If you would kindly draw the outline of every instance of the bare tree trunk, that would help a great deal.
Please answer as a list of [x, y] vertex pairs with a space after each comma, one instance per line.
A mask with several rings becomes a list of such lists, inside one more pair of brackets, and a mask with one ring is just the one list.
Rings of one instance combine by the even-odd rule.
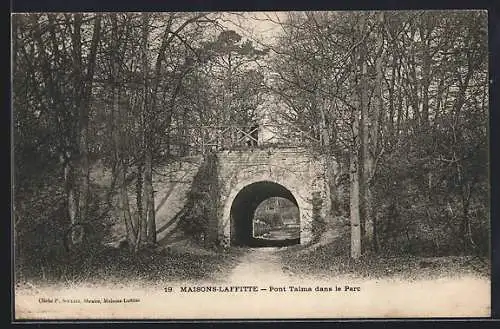
[[389, 108], [388, 129], [387, 127], [389, 140], [392, 144], [395, 137], [394, 130], [394, 126], [395, 104], [395, 84], [396, 66], [398, 65], [396, 55], [393, 50], [392, 59], [392, 70], [389, 88]]
[[[356, 141], [354, 139], [353, 144], [353, 149], [350, 155], [350, 211], [351, 233], [351, 258], [359, 258], [361, 255], [361, 235], [360, 218], [359, 181], [358, 158]], [[358, 119], [354, 119], [353, 131], [357, 136], [358, 128]]]
[[364, 245], [370, 246], [373, 230], [373, 224], [371, 216], [371, 195], [368, 187], [370, 174], [372, 169], [372, 161], [370, 149], [370, 131], [369, 127], [371, 126], [368, 99], [368, 85], [366, 80], [367, 70], [367, 64], [363, 54], [360, 57], [360, 65], [362, 69], [360, 80], [360, 87], [361, 99], [360, 106], [361, 115], [360, 124], [360, 151], [361, 149], [360, 160], [362, 167], [360, 165], [360, 172], [361, 176], [360, 183], [360, 191], [362, 196], [361, 211], [363, 219], [361, 222], [361, 229]]
[[462, 220], [460, 226], [460, 238], [462, 238], [464, 251], [468, 252], [473, 245], [473, 241], [470, 229], [470, 222], [469, 213], [471, 192], [471, 188], [470, 183], [466, 183], [461, 185], [463, 186], [461, 190], [462, 198]]
[[419, 95], [418, 91], [420, 86], [417, 76], [416, 61], [416, 53], [415, 44], [416, 28], [413, 23], [410, 27], [411, 32], [410, 37], [410, 47], [408, 56], [409, 64], [408, 62], [409, 70], [409, 79], [408, 83], [409, 89], [409, 99], [411, 104], [413, 117], [412, 118], [414, 122], [413, 129], [420, 124], [420, 120]]
[[153, 167], [152, 159], [153, 145], [153, 133], [155, 129], [153, 117], [156, 111], [157, 97], [158, 90], [161, 77], [161, 67], [166, 45], [166, 39], [169, 34], [172, 15], [171, 15], [164, 34], [164, 39], [162, 42], [162, 46], [159, 51], [155, 67], [155, 74], [153, 84], [153, 88], [150, 96], [148, 105], [145, 109], [145, 125], [146, 129], [145, 136], [145, 153], [144, 182], [144, 212], [145, 218], [147, 243], [153, 246], [156, 242], [156, 227], [155, 214], [154, 195], [152, 171]]
[[146, 234], [147, 236], [147, 244], [156, 244], [156, 229], [155, 214], [154, 197], [154, 193], [152, 181], [152, 155], [151, 146], [148, 146], [147, 148], [145, 160], [145, 177], [144, 186], [145, 206], [145, 210], [144, 208], [146, 218], [147, 230]]
[[130, 246], [136, 246], [136, 232], [134, 228], [130, 211], [129, 197], [126, 180], [127, 169], [124, 149], [124, 136], [122, 132], [125, 128], [125, 123], [121, 120], [126, 116], [123, 106], [121, 111], [119, 108], [119, 103], [120, 93], [118, 87], [115, 87], [114, 93], [113, 111], [116, 115], [115, 119], [117, 124], [116, 126], [117, 130], [115, 133], [115, 151], [116, 167], [115, 171], [116, 179], [116, 183], [119, 189], [118, 198], [119, 196], [119, 213], [126, 227], [126, 236]]
[[375, 93], [376, 101], [374, 114], [372, 117], [371, 142], [371, 148], [368, 148], [367, 157], [365, 160], [365, 183], [365, 195], [366, 235], [367, 245], [371, 247], [375, 253], [377, 250], [377, 243], [376, 228], [377, 230], [376, 214], [373, 208], [373, 181], [375, 174], [375, 155], [383, 151], [379, 149], [380, 126], [383, 117], [382, 114], [384, 109], [383, 98], [383, 63], [385, 55], [384, 46], [384, 13], [380, 12], [378, 19], [379, 29], [378, 33], [377, 44], [376, 73]]
[[[360, 131], [360, 112], [362, 105], [362, 92], [360, 84], [356, 83], [359, 65], [363, 58], [361, 54], [363, 50], [356, 50], [353, 54], [353, 69], [353, 88], [356, 92], [354, 97], [357, 104], [352, 110], [352, 134], [351, 151], [349, 157], [350, 179], [350, 211], [351, 233], [351, 257], [355, 259], [361, 257], [362, 247], [362, 235], [360, 215], [360, 167], [359, 162], [361, 154], [360, 149], [362, 138]], [[358, 38], [361, 38], [364, 30], [364, 23], [365, 19], [364, 14], [361, 14], [360, 23], [360, 28], [361, 33], [358, 32]]]
[[[142, 182], [142, 204], [140, 217], [143, 218], [141, 226], [141, 239], [149, 244], [156, 244], [156, 228], [153, 181], [152, 172], [153, 132], [155, 129], [153, 117], [156, 112], [157, 96], [161, 74], [162, 63], [164, 59], [164, 53], [175, 35], [188, 24], [192, 21], [190, 20], [185, 21], [175, 32], [171, 33], [171, 29], [174, 15], [170, 15], [164, 31], [160, 48], [158, 52], [154, 69], [154, 74], [150, 89], [148, 81], [149, 66], [147, 62], [147, 43], [149, 35], [149, 31], [147, 25], [149, 18], [146, 14], [143, 17], [143, 63], [145, 90], [144, 95], [145, 99], [142, 113], [143, 117], [143, 125], [144, 129], [143, 133], [144, 139], [144, 165], [143, 169], [144, 179]], [[167, 122], [169, 127], [171, 121], [171, 114], [170, 112]], [[173, 102], [177, 93], [177, 87], [171, 100]]]
[[[76, 118], [77, 122], [76, 129], [70, 131], [70, 144], [75, 153], [75, 156], [68, 156], [69, 161], [68, 174], [66, 177], [72, 180], [67, 184], [68, 188], [67, 194], [71, 225], [71, 243], [76, 244], [83, 242], [83, 231], [81, 226], [74, 226], [82, 221], [82, 212], [86, 211], [88, 195], [82, 187], [85, 183], [85, 174], [82, 168], [84, 165], [85, 151], [82, 145], [86, 142], [84, 136], [82, 139], [82, 130], [85, 132], [84, 127], [86, 124], [82, 106], [84, 89], [82, 82], [83, 73], [82, 64], [81, 35], [82, 14], [74, 14], [73, 19], [71, 39], [72, 43], [72, 50], [73, 102], [73, 114]], [[70, 15], [66, 17], [68, 25], [71, 24]], [[79, 194], [84, 191], [83, 195]]]
[[[360, 176], [360, 195], [362, 196], [361, 205], [361, 232], [364, 246], [368, 246], [364, 250], [369, 250], [372, 246], [374, 227], [372, 204], [372, 192], [370, 187], [373, 170], [373, 161], [374, 138], [376, 133], [375, 129], [378, 114], [372, 115], [368, 99], [367, 62], [365, 53], [361, 50], [358, 64], [361, 69], [361, 75], [359, 79], [360, 107], [361, 114], [359, 131], [360, 135]], [[382, 51], [383, 42], [382, 35], [379, 35], [378, 44], [378, 52]], [[381, 70], [381, 65], [380, 58], [376, 58], [376, 63], [377, 69]], [[364, 36], [365, 23], [363, 20], [360, 26], [361, 32]], [[381, 86], [376, 84], [375, 89]], [[376, 82], [381, 84], [381, 81]]]
[[400, 141], [400, 135], [402, 126], [403, 118], [403, 101], [401, 83], [401, 73], [400, 69], [401, 63], [401, 59], [398, 64], [397, 73], [397, 79], [398, 83], [397, 92], [397, 114], [396, 131], [395, 135], [396, 137], [396, 141]]
[[422, 78], [422, 104], [421, 123], [425, 129], [429, 124], [429, 89], [431, 81], [430, 71], [431, 69], [431, 56], [429, 46], [429, 40], [431, 31], [425, 19], [424, 20], [425, 27], [421, 25], [420, 28], [420, 38], [423, 45], [423, 49]]
[[141, 55], [142, 61], [143, 87], [143, 102], [141, 112], [141, 144], [143, 149], [140, 156], [137, 167], [137, 183], [136, 188], [138, 215], [136, 250], [140, 249], [147, 240], [147, 219], [149, 195], [147, 192], [148, 188], [144, 188], [144, 181], [147, 176], [145, 169], [148, 156], [148, 142], [147, 138], [148, 130], [147, 124], [148, 120], [147, 112], [150, 105], [149, 66], [147, 55], [148, 55], [149, 21], [149, 13], [142, 13], [142, 36]]
[[[77, 197], [77, 193], [75, 185], [75, 170], [73, 166], [73, 162], [69, 157], [63, 160], [64, 164], [63, 165], [65, 186], [66, 192], [66, 199], [68, 211], [69, 218], [71, 224], [75, 224], [77, 219], [78, 209]], [[76, 235], [73, 240], [73, 233], [72, 236], [72, 242], [76, 242], [77, 238]]]
[[[95, 65], [97, 50], [100, 37], [101, 21], [101, 17], [98, 13], [94, 19], [93, 33], [87, 65], [86, 73], [83, 81], [84, 88], [80, 104], [79, 135], [79, 149], [80, 157], [79, 166], [80, 172], [79, 211], [80, 221], [86, 221], [88, 218], [89, 205], [90, 199], [90, 172], [89, 149], [88, 141], [89, 129], [89, 116]], [[77, 29], [75, 25], [75, 32]]]
[[136, 234], [133, 225], [130, 210], [129, 200], [126, 182], [126, 174], [127, 170], [124, 149], [125, 145], [124, 136], [124, 132], [126, 129], [126, 119], [127, 115], [125, 107], [120, 105], [121, 91], [119, 83], [119, 57], [118, 28], [117, 15], [113, 13], [112, 18], [112, 41], [113, 41], [110, 60], [111, 62], [113, 82], [112, 89], [112, 130], [111, 132], [114, 144], [115, 169], [114, 174], [116, 178], [116, 183], [118, 187], [118, 203], [119, 215], [125, 224], [126, 230], [126, 237], [130, 246], [135, 246], [136, 242]]

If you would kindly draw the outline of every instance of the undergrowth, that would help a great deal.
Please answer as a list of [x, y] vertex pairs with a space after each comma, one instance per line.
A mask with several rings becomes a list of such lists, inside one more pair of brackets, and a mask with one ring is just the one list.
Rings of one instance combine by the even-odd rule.
[[340, 252], [333, 243], [308, 251], [301, 247], [289, 248], [281, 252], [283, 266], [298, 274], [321, 276], [352, 275], [358, 277], [372, 278], [397, 277], [406, 280], [429, 279], [441, 277], [453, 277], [468, 274], [488, 278], [490, 277], [491, 265], [489, 259], [476, 256], [453, 256], [427, 257], [407, 255], [397, 255], [367, 254], [357, 259], [352, 259], [347, 251]]
[[52, 261], [48, 264], [35, 267], [24, 264], [16, 268], [16, 284], [27, 282], [48, 284], [55, 283], [62, 283], [75, 284], [85, 282], [99, 283], [97, 282], [110, 283], [115, 281], [148, 283], [169, 280], [198, 280], [209, 279], [234, 266], [242, 251], [238, 250], [215, 253], [211, 255], [198, 255], [176, 252], [164, 249], [156, 250], [144, 250], [137, 253], [132, 253], [128, 249], [104, 247], [97, 252], [80, 253], [77, 257], [66, 256]]

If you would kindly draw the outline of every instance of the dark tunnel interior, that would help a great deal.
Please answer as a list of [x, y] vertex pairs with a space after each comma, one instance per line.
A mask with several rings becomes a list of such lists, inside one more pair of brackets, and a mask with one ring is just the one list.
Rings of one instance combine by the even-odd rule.
[[237, 195], [232, 203], [231, 212], [231, 245], [235, 246], [258, 247], [277, 247], [293, 245], [300, 243], [300, 238], [277, 240], [258, 239], [253, 236], [253, 220], [255, 212], [260, 203], [269, 198], [274, 197], [281, 197], [289, 200], [298, 207], [297, 201], [290, 191], [281, 185], [270, 181], [261, 181], [249, 185], [243, 188]]

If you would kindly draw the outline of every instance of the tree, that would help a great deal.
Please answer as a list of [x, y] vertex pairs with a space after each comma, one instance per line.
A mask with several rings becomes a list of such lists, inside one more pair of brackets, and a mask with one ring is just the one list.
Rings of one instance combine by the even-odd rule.
[[[289, 120], [323, 136], [324, 148], [343, 168], [350, 167], [350, 205], [353, 246], [353, 256], [360, 256], [357, 230], [358, 216], [363, 238], [363, 253], [378, 247], [384, 250], [400, 247], [388, 243], [387, 235], [392, 230], [400, 245], [412, 252], [427, 239], [425, 230], [431, 229], [433, 233], [432, 243], [442, 250], [442, 244], [436, 236], [440, 227], [446, 224], [451, 235], [470, 242], [468, 231], [470, 215], [462, 215], [465, 221], [459, 222], [455, 211], [449, 220], [442, 215], [447, 203], [433, 198], [441, 186], [450, 184], [457, 187], [453, 197], [441, 195], [453, 207], [468, 209], [468, 189], [457, 155], [456, 145], [478, 145], [467, 157], [482, 157], [481, 147], [486, 140], [484, 121], [479, 134], [470, 135], [469, 123], [478, 128], [481, 124], [475, 119], [484, 118], [486, 108], [480, 99], [486, 90], [484, 59], [485, 52], [484, 16], [478, 12], [462, 12], [446, 13], [428, 11], [415, 13], [410, 12], [292, 13], [280, 23], [284, 32], [280, 43], [273, 47], [275, 54], [273, 68], [280, 77], [274, 89], [289, 110]], [[400, 215], [398, 223], [388, 215], [387, 209], [395, 209]], [[463, 101], [470, 102], [467, 114], [463, 113]], [[445, 238], [450, 251], [455, 240]], [[443, 164], [448, 162], [447, 170], [436, 163], [436, 157]], [[333, 189], [338, 178], [330, 177], [330, 183]], [[474, 181], [484, 174], [470, 173]], [[445, 157], [441, 152], [446, 149], [452, 151]]]

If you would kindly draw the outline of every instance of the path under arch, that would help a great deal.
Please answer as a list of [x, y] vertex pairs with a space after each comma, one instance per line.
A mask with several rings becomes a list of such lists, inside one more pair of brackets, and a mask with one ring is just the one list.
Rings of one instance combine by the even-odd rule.
[[300, 238], [279, 240], [268, 240], [255, 238], [253, 235], [253, 219], [257, 208], [263, 201], [272, 197], [281, 197], [290, 200], [294, 205], [298, 207], [298, 202], [292, 193], [282, 185], [269, 181], [260, 181], [248, 185], [239, 191], [232, 203], [230, 212], [231, 224], [231, 245], [236, 246], [262, 247], [279, 246], [286, 246], [300, 243]]

